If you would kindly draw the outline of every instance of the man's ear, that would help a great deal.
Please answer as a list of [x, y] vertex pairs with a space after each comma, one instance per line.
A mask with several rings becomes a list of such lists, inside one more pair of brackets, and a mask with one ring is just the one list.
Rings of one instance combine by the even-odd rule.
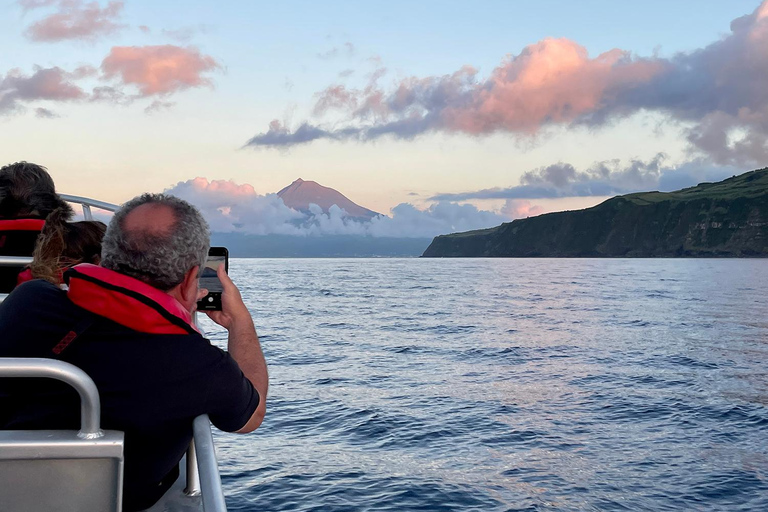
[[183, 303], [193, 304], [197, 301], [197, 297], [199, 273], [199, 266], [193, 266], [184, 276], [182, 283], [180, 284], [179, 291]]

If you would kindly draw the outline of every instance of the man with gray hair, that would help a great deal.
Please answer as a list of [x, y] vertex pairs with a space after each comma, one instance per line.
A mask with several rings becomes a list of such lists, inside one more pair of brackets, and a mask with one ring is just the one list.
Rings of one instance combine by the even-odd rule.
[[[111, 221], [104, 239], [101, 267], [88, 264], [77, 265], [65, 273], [66, 291], [39, 279], [18, 286], [0, 306], [0, 357], [48, 357], [74, 363], [93, 378], [101, 394], [103, 428], [125, 431], [124, 511], [139, 510], [153, 505], [178, 477], [178, 464], [191, 438], [192, 418], [205, 413], [219, 429], [243, 434], [255, 430], [265, 417], [268, 382], [267, 368], [252, 319], [237, 288], [221, 266], [217, 272], [223, 287], [221, 311], [206, 312], [211, 319], [228, 330], [228, 352], [216, 348], [198, 332], [192, 318], [198, 299], [207, 293], [198, 287], [198, 275], [207, 258], [210, 231], [198, 210], [175, 196], [146, 194], [127, 202]], [[0, 388], [0, 429], [78, 428], [78, 395], [58, 382], [42, 381], [31, 384], [3, 384]]]

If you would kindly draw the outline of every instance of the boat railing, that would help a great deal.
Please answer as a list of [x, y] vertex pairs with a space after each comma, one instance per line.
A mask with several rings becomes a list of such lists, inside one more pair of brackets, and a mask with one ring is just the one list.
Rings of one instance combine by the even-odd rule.
[[[186, 485], [183, 492], [188, 496], [201, 498], [204, 512], [225, 512], [226, 508], [211, 429], [210, 421], [207, 415], [200, 415], [193, 421], [193, 439], [186, 455]], [[121, 206], [84, 197], [64, 194], [59, 194], [63, 199], [69, 202], [82, 205], [84, 218], [89, 221], [93, 219], [91, 207], [113, 212], [117, 211]], [[6, 256], [0, 256], [0, 267], [8, 266], [22, 268], [31, 263], [32, 257]], [[5, 297], [0, 293], [0, 303]]]
[[92, 220], [93, 218], [91, 208], [94, 207], [111, 212], [115, 212], [120, 209], [121, 206], [85, 197], [66, 194], [60, 194], [61, 198], [68, 202], [78, 204], [82, 207], [85, 220]]
[[[187, 493], [194, 492], [194, 488], [190, 486], [190, 482], [196, 482], [191, 476], [190, 467], [192, 472], [197, 472], [199, 488], [205, 512], [223, 512], [227, 510], [221, 482], [212, 434], [210, 420], [206, 414], [196, 417], [193, 423], [193, 432], [194, 438], [187, 454]], [[190, 459], [196, 462], [196, 468], [194, 463], [190, 463]]]
[[22, 267], [31, 263], [32, 261], [32, 257], [20, 256], [6, 256], [0, 255], [0, 266]]
[[[84, 220], [93, 220], [93, 216], [91, 208], [96, 208], [115, 213], [121, 206], [110, 203], [85, 197], [66, 194], [60, 194], [61, 198], [68, 202], [81, 205], [83, 212]], [[32, 258], [24, 256], [0, 256], [0, 266], [23, 267], [31, 263]]]

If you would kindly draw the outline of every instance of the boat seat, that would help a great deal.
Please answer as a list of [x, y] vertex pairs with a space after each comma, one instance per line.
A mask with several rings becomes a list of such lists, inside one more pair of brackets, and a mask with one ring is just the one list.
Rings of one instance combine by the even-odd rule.
[[65, 362], [49, 359], [23, 358], [0, 358], [0, 377], [13, 378], [26, 377], [51, 378], [63, 381], [78, 390], [81, 402], [81, 427], [80, 431], [58, 430], [32, 430], [0, 431], [0, 511], [5, 512], [29, 512], [121, 511], [122, 503], [124, 433], [117, 431], [102, 431], [99, 426], [100, 406], [98, 391], [92, 379], [80, 369]]
[[16, 287], [19, 274], [21, 272], [32, 262], [32, 257], [10, 256], [0, 255], [0, 294], [8, 294]]
[[42, 228], [43, 221], [38, 219], [14, 219], [10, 220], [0, 219], [0, 256], [18, 260], [17, 262], [3, 262], [0, 266], [0, 293], [9, 293], [16, 287], [18, 274], [24, 270], [25, 266], [31, 261], [37, 238]]

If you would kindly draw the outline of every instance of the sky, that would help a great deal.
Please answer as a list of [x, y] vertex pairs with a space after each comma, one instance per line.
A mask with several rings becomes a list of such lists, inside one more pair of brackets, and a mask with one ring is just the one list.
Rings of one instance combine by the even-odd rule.
[[321, 233], [353, 232], [378, 236], [433, 236], [441, 232], [484, 227], [540, 213], [591, 206], [617, 194], [648, 190], [673, 190], [768, 166], [768, 0], [678, 0], [674, 2], [557, 1], [281, 2], [5, 0], [0, 25], [0, 164], [26, 159], [48, 167], [60, 191], [120, 203], [144, 191], [176, 193], [200, 205], [213, 227], [259, 233], [287, 233], [298, 223], [273, 194], [299, 177], [335, 188], [354, 201], [387, 216], [375, 225], [359, 226], [344, 220], [344, 212], [319, 212], [306, 224]]

